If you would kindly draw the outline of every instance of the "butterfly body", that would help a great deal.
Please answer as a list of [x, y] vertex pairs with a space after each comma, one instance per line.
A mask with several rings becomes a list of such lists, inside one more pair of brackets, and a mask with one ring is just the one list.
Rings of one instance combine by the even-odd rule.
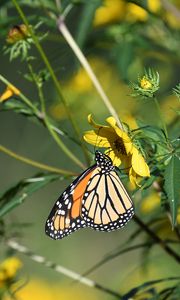
[[95, 156], [96, 163], [85, 171], [78, 177], [71, 184], [58, 199], [53, 208], [47, 220], [45, 230], [47, 235], [54, 239], [60, 239], [81, 228], [86, 227], [90, 227], [96, 230], [105, 231], [111, 231], [123, 227], [132, 218], [134, 211], [132, 201], [122, 183], [110, 158], [97, 150]]

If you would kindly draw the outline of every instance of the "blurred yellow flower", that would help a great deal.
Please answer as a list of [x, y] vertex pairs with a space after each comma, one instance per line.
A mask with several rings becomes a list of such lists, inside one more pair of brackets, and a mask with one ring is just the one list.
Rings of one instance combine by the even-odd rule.
[[3, 102], [7, 100], [14, 95], [19, 95], [20, 93], [20, 92], [15, 86], [11, 85], [10, 85], [9, 86], [8, 85], [6, 89], [2, 94], [1, 96], [0, 94], [0, 102]]
[[79, 68], [78, 72], [76, 74], [71, 81], [71, 87], [77, 91], [78, 92], [82, 92], [80, 93], [90, 91], [92, 87], [92, 83], [91, 80], [88, 75], [84, 68]]
[[147, 213], [149, 213], [156, 209], [158, 207], [160, 207], [160, 194], [156, 192], [153, 192], [147, 196], [143, 201], [141, 205], [141, 211], [146, 214]]
[[125, 5], [125, 1], [121, 0], [104, 0], [103, 3], [103, 5], [96, 10], [94, 19], [93, 24], [94, 26], [98, 26], [110, 23], [117, 21], [119, 21], [124, 17], [126, 4]]
[[128, 134], [119, 128], [116, 124], [116, 120], [112, 117], [107, 118], [106, 120], [109, 126], [105, 126], [95, 123], [90, 114], [88, 117], [88, 121], [90, 125], [94, 127], [94, 130], [86, 131], [84, 135], [85, 141], [97, 147], [108, 148], [105, 152], [111, 159], [116, 167], [117, 166], [121, 165], [122, 162], [125, 168], [129, 170], [129, 176], [130, 182], [134, 185], [138, 185], [138, 180], [142, 177], [150, 176], [149, 168], [144, 159], [142, 155], [133, 143], [131, 139]]
[[140, 84], [141, 88], [146, 89], [151, 89], [152, 88], [152, 84], [151, 81], [146, 78], [146, 76], [145, 76], [140, 80]]
[[132, 3], [128, 3], [127, 6], [127, 8], [126, 19], [131, 22], [137, 21], [141, 21], [143, 22], [147, 20], [148, 18], [148, 14], [146, 10], [137, 5]]
[[14, 257], [10, 257], [12, 258], [7, 258], [5, 261], [0, 264], [0, 287], [2, 286], [10, 280], [14, 278], [15, 277], [18, 270], [22, 267], [22, 263], [21, 262], [18, 258]]
[[165, 17], [167, 21], [167, 22], [171, 27], [176, 29], [180, 29], [180, 23], [179, 19], [174, 16], [171, 12], [167, 12]]
[[[83, 67], [80, 67], [76, 73], [74, 75], [71, 80], [67, 82], [65, 88], [67, 88], [67, 90], [75, 92], [79, 94], [93, 92], [93, 84], [89, 76], [86, 71]], [[111, 65], [106, 63], [103, 59], [102, 61], [99, 57], [90, 57], [89, 56], [88, 61], [91, 67], [97, 76], [103, 84], [103, 86], [107, 86], [109, 82], [110, 82], [112, 78], [112, 74], [113, 70]]]
[[[93, 289], [88, 290], [81, 285], [79, 286], [70, 286], [70, 284], [65, 284], [65, 282], [52, 283], [38, 279], [31, 279], [26, 285], [21, 288], [15, 293], [16, 299], [21, 300], [55, 300], [53, 299], [62, 300], [85, 300], [83, 299], [90, 300], [94, 300], [98, 299], [95, 295], [94, 291], [90, 291]], [[3, 298], [3, 300], [12, 300], [11, 296], [10, 296], [6, 294]]]
[[156, 0], [152, 1], [153, 0], [148, 0], [148, 7], [151, 12], [156, 13], [161, 7], [161, 1], [160, 0]]
[[177, 117], [177, 112], [180, 108], [180, 104], [176, 96], [175, 95], [171, 95], [164, 99], [164, 100], [161, 105], [161, 109], [166, 117], [166, 123], [169, 124], [174, 121]]
[[180, 209], [178, 209], [177, 220], [177, 224], [180, 225]]
[[49, 108], [49, 112], [52, 117], [56, 120], [57, 120], [57, 121], [62, 119], [65, 118], [66, 114], [66, 110], [63, 104], [61, 103], [53, 103]]
[[[96, 11], [93, 23], [95, 27], [96, 26], [99, 26], [123, 20], [125, 19], [129, 21], [146, 21], [148, 18], [148, 12], [140, 6], [133, 3], [127, 3], [126, 1], [122, 0], [104, 0], [103, 5], [99, 7]], [[147, 3], [148, 8], [151, 12], [155, 13], [160, 9], [161, 5], [160, 0], [152, 1], [153, 0], [148, 0]]]

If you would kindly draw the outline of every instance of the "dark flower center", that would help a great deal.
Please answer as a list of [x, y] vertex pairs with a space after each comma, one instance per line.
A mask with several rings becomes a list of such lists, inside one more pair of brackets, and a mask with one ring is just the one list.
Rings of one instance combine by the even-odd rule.
[[118, 139], [114, 141], [113, 144], [113, 145], [117, 151], [118, 152], [125, 155], [127, 154], [126, 151], [125, 147], [124, 146], [123, 141], [120, 139]]

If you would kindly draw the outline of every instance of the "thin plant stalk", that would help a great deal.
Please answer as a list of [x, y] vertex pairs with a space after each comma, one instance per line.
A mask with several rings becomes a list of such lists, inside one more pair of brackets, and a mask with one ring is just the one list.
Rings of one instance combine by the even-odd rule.
[[[59, 137], [57, 133], [54, 131], [52, 125], [51, 127], [51, 122], [50, 122], [46, 112], [45, 102], [44, 95], [42, 90], [42, 86], [38, 83], [36, 79], [31, 65], [28, 62], [28, 65], [30, 72], [32, 76], [32, 78], [37, 88], [38, 93], [41, 106], [42, 114], [43, 118], [43, 122], [46, 127], [51, 135], [59, 146], [67, 155], [68, 152], [68, 156], [73, 160], [74, 160], [74, 156], [76, 158], [74, 155], [72, 157], [72, 152], [69, 151], [69, 150], [62, 141]], [[77, 163], [81, 168], [85, 168], [83, 164], [80, 164], [80, 161], [77, 161]]]
[[80, 134], [79, 129], [76, 123], [73, 118], [72, 114], [66, 101], [61, 91], [61, 87], [59, 82], [51, 65], [40, 43], [38, 39], [34, 33], [26, 17], [17, 1], [18, 0], [12, 0], [12, 1], [16, 8], [25, 25], [26, 25], [31, 35], [35, 45], [40, 55], [50, 74], [58, 93], [59, 97], [63, 104], [66, 110], [67, 114], [68, 117], [77, 136], [80, 141], [81, 147], [88, 163], [89, 163], [89, 156], [87, 150], [83, 144]]
[[39, 83], [38, 83], [32, 67], [30, 63], [27, 60], [27, 66], [28, 64], [29, 71], [36, 86], [38, 91], [39, 97], [40, 102], [41, 106], [42, 113], [46, 114], [45, 113], [45, 101], [43, 96], [42, 89], [40, 87]]
[[48, 260], [44, 257], [36, 254], [34, 253], [26, 247], [13, 240], [8, 240], [7, 242], [7, 246], [14, 250], [15, 250], [27, 256], [34, 261], [43, 265], [48, 268], [50, 268], [57, 272], [62, 274], [85, 285], [91, 288], [94, 288], [102, 291], [103, 292], [107, 293], [114, 297], [115, 297], [120, 300], [122, 298], [120, 294], [99, 284], [92, 280], [86, 277], [81, 276], [81, 274], [80, 274], [60, 265], [58, 265], [53, 262]]
[[156, 108], [158, 112], [159, 117], [161, 122], [161, 125], [164, 131], [166, 138], [166, 139], [168, 138], [168, 134], [166, 125], [163, 117], [162, 114], [159, 103], [156, 97], [153, 97]]
[[123, 130], [123, 126], [115, 110], [107, 96], [104, 91], [100, 83], [92, 69], [86, 58], [81, 50], [73, 38], [71, 34], [65, 24], [64, 19], [62, 16], [60, 16], [57, 23], [58, 23], [58, 28], [78, 59], [86, 71], [100, 96], [102, 100], [106, 106], [111, 115], [114, 116], [119, 127]]
[[[69, 150], [60, 138], [58, 134], [54, 131], [52, 126], [48, 118], [43, 116], [42, 114], [32, 103], [21, 91], [20, 94], [18, 96], [26, 105], [32, 109], [34, 113], [37, 117], [42, 119], [48, 130], [53, 138], [64, 153], [77, 165], [82, 169], [86, 168], [85, 167], [83, 163]], [[0, 80], [8, 86], [8, 85], [12, 85], [10, 82], [1, 75], [0, 76]], [[41, 96], [41, 101], [45, 102], [42, 99], [42, 94]], [[42, 104], [44, 108], [45, 109], [44, 103]], [[44, 119], [42, 118], [44, 117]]]
[[30, 159], [26, 157], [20, 155], [5, 147], [1, 145], [0, 146], [0, 151], [18, 160], [27, 164], [43, 170], [59, 174], [68, 175], [74, 176], [77, 175], [76, 173], [66, 170], [58, 168], [53, 167]]
[[50, 133], [53, 138], [65, 154], [73, 161], [82, 169], [86, 168], [85, 167], [83, 163], [69, 150], [59, 137], [59, 135], [54, 131], [52, 126], [51, 125], [49, 120], [48, 117], [46, 117], [44, 118], [44, 122], [46, 126], [46, 127]]
[[[32, 109], [35, 114], [38, 115], [39, 110], [38, 112], [38, 110], [26, 96], [20, 91], [20, 94], [18, 95], [25, 104]], [[2, 81], [6, 86], [10, 86], [12, 85], [13, 87], [13, 84], [7, 80], [4, 76], [0, 75], [0, 81]]]
[[133, 219], [143, 230], [144, 231], [153, 239], [155, 243], [159, 244], [163, 250], [177, 262], [180, 264], [180, 255], [177, 253], [170, 247], [153, 231], [152, 231], [150, 227], [146, 224], [136, 215], [133, 218]]

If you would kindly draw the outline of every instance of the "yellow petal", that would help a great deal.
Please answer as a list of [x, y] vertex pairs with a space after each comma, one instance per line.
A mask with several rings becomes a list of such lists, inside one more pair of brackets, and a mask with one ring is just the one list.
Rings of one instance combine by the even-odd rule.
[[136, 174], [140, 175], [138, 176], [147, 177], [145, 176], [149, 177], [150, 175], [150, 173], [149, 168], [140, 152], [138, 151], [136, 147], [133, 146], [132, 159], [132, 167]]
[[131, 167], [129, 171], [129, 179], [131, 183], [133, 188], [138, 187], [136, 186], [140, 187], [141, 185], [139, 183], [139, 179], [140, 179], [134, 171], [132, 167]]
[[2, 102], [9, 99], [11, 97], [15, 94], [15, 95], [19, 95], [20, 93], [20, 92], [15, 86], [11, 85], [9, 85], [4, 92], [0, 97], [0, 102]]
[[95, 128], [98, 128], [105, 127], [105, 126], [95, 123], [95, 122], [92, 117], [92, 114], [89, 114], [88, 117], [88, 121], [91, 126]]
[[0, 266], [0, 270], [3, 271], [6, 276], [6, 278], [13, 278], [16, 274], [18, 270], [22, 267], [22, 263], [21, 262], [18, 258], [14, 257], [13, 257], [6, 259]]
[[12, 90], [8, 89], [6, 89], [4, 93], [0, 96], [0, 102], [3, 102], [7, 100], [11, 97], [12, 97], [13, 93]]
[[115, 151], [111, 150], [109, 150], [109, 149], [104, 152], [104, 153], [110, 157], [112, 161], [114, 166], [118, 166], [117, 167], [121, 165], [121, 160], [120, 156], [117, 155]]
[[20, 90], [15, 87], [16, 86], [11, 85], [10, 84], [8, 88], [12, 90], [15, 95], [19, 95], [20, 94]]
[[110, 126], [114, 127], [115, 125], [116, 127], [116, 121], [114, 117], [108, 117], [106, 120], [107, 123], [111, 125]]
[[121, 136], [122, 142], [126, 151], [126, 153], [127, 155], [131, 153], [132, 153], [133, 146], [132, 142], [130, 138], [126, 133], [126, 132], [123, 131], [116, 126], [115, 130], [117, 135], [118, 135], [120, 138]]
[[126, 173], [129, 173], [129, 171], [131, 167], [131, 162], [132, 156], [130, 155], [126, 156], [128, 155], [125, 155], [121, 154], [121, 160], [123, 164], [124, 170]]
[[114, 117], [108, 117], [106, 120], [106, 121], [114, 130], [119, 137], [122, 138], [126, 139], [127, 142], [130, 140], [127, 134], [116, 125], [116, 121]]
[[86, 131], [83, 137], [86, 142], [97, 147], [103, 147], [105, 148], [110, 147], [110, 144], [107, 138], [105, 137], [103, 137], [97, 134], [95, 131], [91, 130], [92, 131]]
[[127, 154], [131, 152], [132, 148], [132, 143], [130, 137], [122, 130], [116, 125], [116, 119], [115, 121], [114, 117], [110, 117], [106, 119], [106, 120], [114, 130], [117, 135], [117, 136], [121, 138], [126, 150]]

